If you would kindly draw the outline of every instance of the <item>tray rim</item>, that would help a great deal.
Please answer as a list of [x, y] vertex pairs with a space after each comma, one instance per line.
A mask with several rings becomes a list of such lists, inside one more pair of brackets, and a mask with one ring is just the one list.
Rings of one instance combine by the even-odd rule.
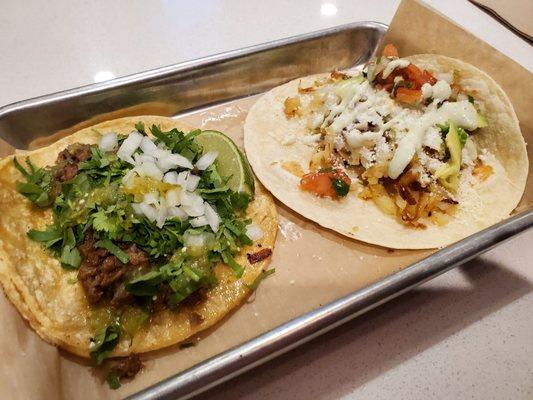
[[204, 67], [222, 61], [226, 61], [294, 43], [313, 39], [360, 27], [375, 29], [385, 33], [389, 25], [380, 22], [372, 21], [357, 21], [328, 28], [288, 37], [218, 53], [165, 66], [130, 74], [102, 82], [84, 85], [6, 104], [0, 106], [0, 120], [10, 113], [30, 107], [40, 106], [47, 103], [71, 98], [83, 95], [92, 94], [134, 83], [155, 77], [162, 77], [180, 72], [192, 70], [201, 66]]

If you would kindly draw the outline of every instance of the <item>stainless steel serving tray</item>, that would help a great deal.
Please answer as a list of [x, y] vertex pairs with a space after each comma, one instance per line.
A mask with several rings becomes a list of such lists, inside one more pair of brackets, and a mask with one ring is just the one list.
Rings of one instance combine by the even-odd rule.
[[[153, 113], [168, 116], [176, 116], [217, 103], [262, 92], [296, 77], [338, 68], [346, 68], [362, 65], [373, 55], [386, 30], [386, 25], [370, 22], [360, 22], [204, 58], [129, 76], [104, 83], [87, 86], [16, 103], [0, 108], [0, 137], [17, 148], [27, 148], [35, 139], [58, 132], [64, 133], [98, 122], [123, 116]], [[283, 353], [467, 261], [533, 226], [533, 210], [528, 210], [446, 248], [386, 278], [301, 316], [228, 351], [211, 358], [134, 395], [132, 399], [163, 399], [188, 398], [235, 376]]]

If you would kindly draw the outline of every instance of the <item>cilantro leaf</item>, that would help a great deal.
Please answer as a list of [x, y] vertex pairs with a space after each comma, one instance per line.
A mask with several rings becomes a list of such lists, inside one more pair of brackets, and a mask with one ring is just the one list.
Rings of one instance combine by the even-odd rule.
[[334, 190], [338, 197], [343, 197], [347, 195], [349, 191], [350, 186], [343, 179], [337, 178], [339, 179], [331, 179], [331, 183]]
[[34, 230], [30, 230], [27, 234], [29, 238], [35, 241], [41, 242], [47, 248], [49, 248], [63, 239], [63, 235], [62, 231], [54, 225], [52, 225], [46, 230], [42, 231]]
[[60, 260], [62, 264], [68, 268], [78, 268], [81, 264], [81, 256], [78, 249], [76, 247], [76, 239], [72, 228], [67, 228], [63, 233], [63, 246], [61, 252]]
[[52, 204], [54, 200], [51, 185], [52, 175], [51, 171], [41, 168], [36, 168], [31, 162], [29, 158], [26, 158], [26, 163], [29, 170], [26, 170], [18, 161], [16, 157], [13, 160], [15, 166], [18, 171], [22, 173], [26, 180], [26, 182], [16, 181], [16, 190], [23, 195], [36, 205], [39, 207], [46, 207]]
[[449, 129], [449, 124], [445, 123], [447, 124], [436, 124], [440, 131], [443, 136], [444, 136], [448, 133]]
[[120, 341], [120, 327], [118, 323], [113, 324], [108, 326], [101, 330], [96, 334], [94, 338], [91, 338], [92, 348], [90, 355], [93, 360], [99, 365], [104, 361], [113, 350]]
[[146, 135], [144, 123], [141, 121], [140, 121], [135, 124], [135, 129], [140, 133], [144, 135]]
[[128, 263], [129, 261], [129, 257], [127, 253], [126, 253], [108, 239], [104, 239], [100, 240], [95, 243], [95, 247], [103, 248], [107, 250], [115, 256], [124, 264]]
[[262, 281], [270, 276], [275, 273], [275, 268], [271, 268], [273, 269], [266, 270], [262, 270], [260, 274], [256, 277], [252, 283], [253, 284], [244, 284], [248, 289], [253, 290], [257, 289], [257, 288]]
[[153, 270], [134, 279], [129, 282], [126, 286], [126, 290], [131, 293], [137, 296], [154, 296], [157, 292], [157, 285], [161, 283], [164, 279], [164, 276], [160, 270]]
[[222, 252], [221, 256], [222, 256], [223, 261], [232, 268], [235, 272], [236, 277], [238, 278], [242, 277], [243, 273], [244, 273], [244, 269], [241, 265], [236, 262], [232, 255], [228, 252]]
[[469, 136], [467, 132], [462, 128], [457, 128], [457, 130], [459, 137], [460, 142], [462, 147], [464, 146]]
[[115, 371], [110, 371], [106, 376], [106, 382], [107, 382], [110, 389], [115, 390], [121, 387], [120, 379], [118, 375]]

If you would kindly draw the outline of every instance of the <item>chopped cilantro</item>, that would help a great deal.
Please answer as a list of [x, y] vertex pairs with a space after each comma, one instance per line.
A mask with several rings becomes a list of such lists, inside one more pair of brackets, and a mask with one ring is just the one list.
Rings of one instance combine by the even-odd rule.
[[[124, 189], [122, 179], [133, 168], [130, 164], [118, 158], [116, 151], [103, 152], [96, 144], [90, 147], [90, 157], [79, 163], [76, 175], [66, 182], [54, 182], [53, 176], [54, 166], [37, 168], [27, 158], [25, 168], [15, 159], [13, 163], [27, 181], [16, 184], [20, 192], [39, 207], [51, 207], [55, 221], [43, 230], [30, 230], [27, 235], [55, 254], [65, 268], [74, 269], [81, 265], [82, 258], [78, 248], [84, 241], [89, 232], [95, 240], [95, 246], [106, 249], [124, 263], [130, 262], [128, 255], [121, 246], [133, 244], [145, 252], [150, 262], [151, 270], [134, 271], [125, 283], [126, 290], [135, 296], [139, 302], [149, 310], [155, 296], [162, 295], [168, 306], [175, 306], [199, 289], [213, 287], [217, 282], [212, 268], [218, 263], [223, 262], [229, 265], [240, 278], [245, 269], [233, 258], [242, 246], [253, 243], [246, 234], [246, 227], [251, 221], [242, 217], [251, 199], [250, 194], [233, 192], [228, 185], [230, 177], [221, 175], [215, 162], [204, 171], [199, 171], [200, 180], [196, 192], [216, 209], [221, 219], [218, 231], [214, 234], [209, 226], [192, 228], [188, 222], [177, 219], [167, 219], [162, 227], [157, 227], [155, 223], [134, 213], [132, 203], [144, 194]], [[201, 131], [185, 133], [175, 129], [166, 132], [154, 125], [149, 129], [158, 146], [185, 157], [194, 163], [202, 155], [202, 149], [194, 139]], [[96, 335], [94, 341], [96, 349], [92, 352], [97, 361], [102, 360], [118, 340], [120, 329], [113, 325]], [[185, 234], [210, 235], [210, 244], [194, 251], [184, 250], [184, 238]], [[148, 130], [139, 122], [134, 129], [146, 135]], [[118, 136], [119, 146], [125, 140], [125, 136]], [[181, 172], [182, 168], [176, 167], [175, 172]]]
[[144, 135], [146, 135], [144, 123], [141, 121], [140, 121], [135, 124], [135, 129], [140, 133]]
[[461, 145], [463, 148], [469, 136], [467, 132], [462, 128], [457, 128], [457, 133], [458, 131], [459, 138]]
[[26, 178], [26, 182], [16, 181], [16, 187], [18, 191], [32, 202], [39, 207], [46, 207], [52, 204], [54, 200], [51, 183], [52, 179], [52, 175], [51, 171], [41, 168], [36, 168], [27, 157], [26, 160], [28, 171], [19, 163], [16, 156], [13, 161], [15, 166], [23, 175]]
[[73, 285], [78, 283], [78, 279], [75, 277], [73, 278], [69, 278], [67, 281], [67, 283]]
[[116, 346], [119, 342], [120, 338], [120, 327], [118, 323], [113, 324], [108, 326], [96, 333], [95, 337], [91, 339], [91, 347], [92, 349], [90, 353], [91, 358], [99, 365], [106, 359]]
[[224, 252], [221, 254], [224, 262], [230, 266], [235, 272], [236, 277], [238, 278], [242, 277], [243, 273], [244, 273], [244, 269], [241, 265], [236, 262], [232, 255], [228, 252]]
[[76, 246], [76, 239], [72, 228], [67, 228], [63, 233], [63, 246], [61, 252], [60, 260], [63, 266], [67, 268], [78, 268], [81, 263], [81, 256]]
[[449, 129], [449, 124], [447, 123], [445, 124], [436, 124], [439, 129], [441, 133], [445, 138], [445, 135], [448, 133]]
[[332, 186], [336, 193], [338, 197], [343, 197], [347, 195], [349, 191], [350, 186], [343, 179], [337, 178], [332, 178], [331, 180]]
[[256, 277], [252, 283], [253, 284], [245, 284], [245, 285], [248, 289], [253, 290], [257, 289], [257, 288], [262, 281], [270, 276], [275, 273], [275, 268], [272, 268], [272, 269], [260, 271], [262, 272]]
[[115, 390], [121, 387], [120, 379], [116, 372], [114, 371], [110, 371], [106, 376], [106, 382], [107, 382], [110, 389]]
[[107, 250], [112, 254], [118, 258], [121, 262], [125, 264], [129, 262], [129, 256], [121, 249], [113, 243], [108, 239], [104, 239], [100, 240], [95, 243], [95, 247], [98, 247], [103, 248]]
[[55, 226], [50, 226], [47, 230], [43, 231], [34, 230], [30, 230], [27, 234], [29, 238], [35, 241], [42, 242], [45, 248], [49, 248], [58, 242], [62, 240], [63, 236], [62, 231]]

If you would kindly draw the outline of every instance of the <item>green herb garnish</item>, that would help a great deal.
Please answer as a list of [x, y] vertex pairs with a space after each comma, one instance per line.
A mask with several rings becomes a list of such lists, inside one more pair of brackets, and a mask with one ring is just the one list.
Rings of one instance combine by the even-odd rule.
[[[249, 192], [237, 192], [231, 189], [231, 176], [222, 175], [215, 163], [199, 173], [200, 178], [196, 193], [212, 206], [220, 217], [220, 224], [216, 233], [208, 226], [193, 228], [187, 220], [167, 219], [162, 226], [134, 212], [133, 203], [139, 203], [147, 192], [127, 186], [122, 180], [134, 166], [118, 158], [116, 151], [104, 152], [96, 145], [90, 145], [90, 157], [78, 163], [76, 175], [67, 181], [57, 181], [55, 174], [62, 165], [37, 168], [27, 158], [25, 168], [15, 159], [14, 164], [26, 181], [17, 183], [18, 191], [39, 207], [51, 207], [54, 222], [42, 230], [31, 229], [27, 235], [53, 253], [66, 269], [78, 269], [83, 261], [79, 248], [84, 244], [105, 249], [125, 264], [131, 263], [130, 257], [124, 248], [134, 244], [147, 255], [150, 267], [132, 267], [121, 283], [134, 298], [134, 302], [116, 311], [120, 322], [110, 324], [106, 321], [104, 329], [98, 330], [92, 340], [91, 356], [98, 365], [111, 353], [122, 337], [132, 338], [137, 330], [148, 320], [156, 302], [162, 302], [172, 309], [198, 290], [211, 288], [217, 283], [213, 268], [217, 263], [224, 262], [234, 270], [237, 277], [241, 277], [245, 269], [234, 258], [242, 246], [252, 244], [251, 239], [246, 234], [246, 227], [251, 221], [244, 218], [243, 214], [252, 198]], [[183, 156], [194, 163], [203, 155], [203, 148], [194, 140], [202, 131], [192, 131], [187, 134], [176, 129], [165, 131], [154, 125], [149, 129], [157, 146]], [[196, 234], [205, 238], [205, 244], [196, 248], [185, 245], [185, 237]], [[148, 190], [166, 190], [162, 182], [136, 176], [148, 185]], [[147, 130], [141, 122], [134, 127], [146, 136]], [[109, 376], [110, 385], [120, 384], [118, 377]], [[118, 136], [119, 148], [126, 136]], [[184, 170], [177, 166], [173, 171], [178, 173]], [[88, 233], [95, 242], [87, 242]]]
[[121, 387], [120, 379], [118, 375], [115, 371], [110, 371], [106, 376], [106, 382], [107, 382], [110, 389], [115, 390]]
[[108, 326], [96, 333], [95, 337], [91, 339], [92, 345], [92, 349], [90, 353], [91, 358], [99, 365], [104, 361], [113, 350], [120, 341], [120, 327], [118, 323], [113, 324]]
[[343, 179], [337, 178], [332, 178], [331, 180], [332, 186], [336, 193], [338, 197], [343, 197], [347, 195], [349, 191], [350, 186]]
[[248, 289], [253, 290], [257, 289], [257, 288], [262, 281], [270, 276], [275, 273], [275, 268], [274, 268], [267, 270], [263, 270], [254, 280], [251, 284], [244, 284]]
[[95, 247], [103, 248], [107, 250], [112, 254], [118, 258], [121, 262], [125, 264], [129, 262], [129, 256], [122, 250], [108, 239], [102, 239], [95, 243]]
[[51, 193], [52, 189], [51, 183], [52, 179], [52, 175], [51, 171], [41, 168], [36, 168], [27, 157], [26, 160], [28, 171], [18, 162], [17, 158], [14, 158], [14, 165], [24, 176], [26, 178], [26, 182], [21, 182], [17, 181], [16, 184], [17, 191], [26, 197], [32, 202], [39, 207], [46, 207], [52, 204], [55, 199]]

